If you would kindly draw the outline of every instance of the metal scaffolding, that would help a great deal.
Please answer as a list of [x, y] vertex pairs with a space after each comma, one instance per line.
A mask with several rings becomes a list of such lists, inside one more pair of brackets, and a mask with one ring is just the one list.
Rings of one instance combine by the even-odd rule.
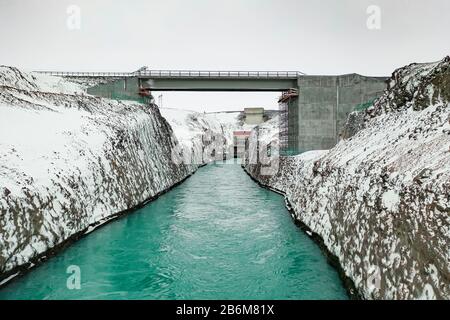
[[298, 137], [298, 108], [297, 104], [298, 94], [298, 89], [290, 89], [290, 90], [283, 92], [279, 100], [280, 119], [279, 130], [280, 154], [283, 155], [291, 155], [296, 154]]

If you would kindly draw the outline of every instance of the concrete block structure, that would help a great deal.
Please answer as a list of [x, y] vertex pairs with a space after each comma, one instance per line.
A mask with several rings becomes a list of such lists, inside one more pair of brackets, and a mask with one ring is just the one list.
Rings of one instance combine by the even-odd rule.
[[367, 77], [355, 74], [337, 76], [299, 76], [297, 92], [280, 98], [280, 107], [281, 115], [280, 134], [281, 154], [292, 155], [311, 150], [323, 150], [332, 148], [338, 141], [339, 132], [344, 126], [349, 113], [371, 105], [376, 98], [380, 97], [387, 86], [385, 77]]
[[115, 79], [107, 83], [102, 83], [88, 88], [87, 91], [90, 94], [97, 96], [118, 100], [128, 100], [146, 103], [150, 102], [152, 98], [151, 95], [147, 96], [139, 94], [140, 82], [138, 78], [134, 77], [126, 77], [119, 79]]
[[244, 120], [246, 124], [254, 125], [258, 125], [264, 122], [264, 108], [244, 108]]

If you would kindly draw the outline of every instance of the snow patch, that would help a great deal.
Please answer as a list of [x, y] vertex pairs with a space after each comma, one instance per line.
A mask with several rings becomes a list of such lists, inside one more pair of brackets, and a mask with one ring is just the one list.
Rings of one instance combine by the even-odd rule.
[[398, 208], [399, 203], [400, 205], [400, 197], [398, 193], [393, 190], [390, 190], [382, 194], [382, 202], [384, 207], [388, 210], [392, 212], [395, 212]]

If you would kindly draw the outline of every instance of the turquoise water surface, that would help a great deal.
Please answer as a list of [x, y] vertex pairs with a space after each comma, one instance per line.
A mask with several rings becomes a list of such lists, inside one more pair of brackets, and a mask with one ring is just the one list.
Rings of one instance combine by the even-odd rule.
[[[182, 184], [141, 209], [95, 231], [25, 275], [0, 290], [0, 299], [347, 299], [346, 293], [336, 271], [327, 262], [319, 247], [294, 224], [284, 205], [283, 197], [260, 187], [247, 176], [239, 165], [228, 162], [211, 164], [202, 168]], [[71, 265], [80, 269], [80, 289], [69, 289], [66, 282], [72, 274], [66, 272]]]

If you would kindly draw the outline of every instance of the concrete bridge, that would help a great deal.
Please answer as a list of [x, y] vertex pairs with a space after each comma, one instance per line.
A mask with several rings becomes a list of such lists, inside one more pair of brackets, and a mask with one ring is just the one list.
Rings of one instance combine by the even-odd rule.
[[120, 72], [66, 72], [38, 71], [41, 73], [56, 76], [86, 78], [98, 78], [109, 79], [117, 81], [120, 79], [124, 82], [132, 82], [132, 80], [137, 80], [138, 87], [155, 91], [252, 91], [256, 92], [261, 91], [283, 91], [297, 87], [297, 80], [300, 75], [304, 75], [304, 73], [296, 71], [205, 71], [183, 70], [145, 70], [130, 73]]
[[347, 119], [349, 112], [370, 106], [376, 98], [380, 97], [385, 89], [387, 77], [368, 77], [356, 74], [336, 75], [338, 76], [320, 75], [309, 76], [297, 71], [204, 71], [182, 70], [147, 70], [141, 69], [135, 72], [64, 72], [42, 71], [40, 73], [71, 78], [84, 78], [96, 84], [86, 90], [90, 94], [115, 99], [134, 100], [147, 103], [152, 91], [247, 91], [262, 92], [267, 91], [284, 92], [279, 102], [281, 114], [280, 135], [281, 151], [287, 154], [295, 154], [314, 149], [328, 149], [334, 146], [339, 139], [339, 134]]

